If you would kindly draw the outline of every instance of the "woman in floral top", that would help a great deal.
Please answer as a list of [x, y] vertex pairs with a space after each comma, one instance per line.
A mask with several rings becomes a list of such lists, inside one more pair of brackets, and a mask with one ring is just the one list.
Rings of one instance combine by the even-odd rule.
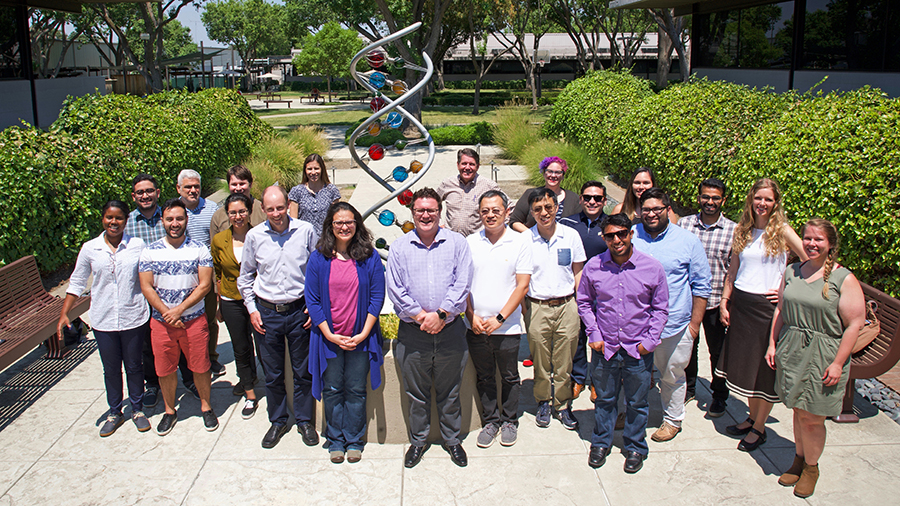
[[323, 223], [328, 210], [332, 204], [340, 201], [341, 195], [337, 187], [330, 183], [325, 167], [324, 161], [320, 155], [312, 153], [305, 160], [301, 183], [291, 189], [289, 193], [290, 205], [290, 215], [312, 224], [317, 234], [321, 235]]

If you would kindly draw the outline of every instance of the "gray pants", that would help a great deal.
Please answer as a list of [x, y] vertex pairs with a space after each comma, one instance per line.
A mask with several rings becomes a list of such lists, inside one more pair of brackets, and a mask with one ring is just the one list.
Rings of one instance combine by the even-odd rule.
[[396, 356], [399, 361], [409, 405], [409, 437], [411, 445], [420, 447], [426, 445], [431, 423], [431, 390], [434, 386], [442, 439], [446, 445], [460, 444], [459, 438], [461, 430], [461, 407], [459, 395], [463, 374], [468, 358], [468, 350], [465, 335], [465, 327], [459, 317], [438, 333], [433, 335], [419, 330], [418, 326], [400, 321]]

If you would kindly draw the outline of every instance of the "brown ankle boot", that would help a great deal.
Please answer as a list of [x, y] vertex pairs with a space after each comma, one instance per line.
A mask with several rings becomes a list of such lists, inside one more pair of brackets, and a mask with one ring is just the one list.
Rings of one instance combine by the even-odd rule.
[[799, 480], [797, 482], [794, 488], [794, 495], [801, 498], [805, 498], [813, 495], [819, 475], [819, 470], [818, 465], [810, 466], [805, 464]]
[[804, 465], [804, 458], [797, 455], [795, 455], [793, 463], [787, 471], [779, 477], [778, 483], [783, 486], [794, 486], [800, 478]]

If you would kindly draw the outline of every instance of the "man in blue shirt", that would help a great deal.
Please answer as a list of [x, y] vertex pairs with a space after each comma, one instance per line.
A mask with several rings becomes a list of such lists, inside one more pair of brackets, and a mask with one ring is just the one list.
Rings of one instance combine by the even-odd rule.
[[669, 222], [668, 216], [670, 201], [666, 193], [656, 187], [645, 191], [641, 197], [641, 223], [635, 226], [635, 236], [633, 240], [635, 248], [652, 256], [662, 263], [666, 276], [669, 294], [668, 319], [661, 336], [661, 343], [654, 352], [654, 363], [661, 375], [659, 382], [661, 400], [664, 412], [664, 423], [651, 437], [654, 441], [661, 442], [673, 439], [680, 431], [685, 412], [686, 377], [685, 369], [689, 362], [694, 340], [698, 337], [701, 324], [711, 292], [711, 272], [705, 251], [699, 239], [689, 231]]

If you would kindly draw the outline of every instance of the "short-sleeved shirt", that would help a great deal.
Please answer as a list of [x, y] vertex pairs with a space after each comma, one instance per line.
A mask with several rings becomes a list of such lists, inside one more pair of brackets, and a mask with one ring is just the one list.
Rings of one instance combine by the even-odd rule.
[[[214, 268], [209, 247], [190, 238], [186, 238], [179, 248], [174, 248], [164, 238], [145, 247], [141, 254], [139, 266], [139, 272], [152, 272], [154, 276], [153, 286], [163, 303], [169, 308], [175, 307], [183, 302], [199, 284], [199, 267]], [[204, 302], [201, 298], [198, 303], [184, 311], [181, 318], [184, 323], [204, 315]], [[151, 316], [161, 322], [165, 322], [161, 314], [155, 308], [151, 308]]]
[[[534, 269], [530, 244], [527, 240], [528, 236], [507, 228], [497, 242], [492, 244], [483, 230], [470, 235], [466, 239], [470, 249], [474, 268], [471, 292], [474, 314], [482, 318], [495, 317], [504, 307], [517, 286], [516, 274], [532, 274]], [[521, 321], [521, 308], [519, 304], [511, 315], [506, 315], [505, 322], [492, 334], [503, 335], [522, 334], [524, 330]], [[471, 328], [471, 322], [465, 321], [467, 327]]]
[[297, 185], [290, 190], [289, 195], [289, 199], [298, 204], [298, 218], [313, 225], [314, 230], [317, 236], [321, 235], [322, 231], [322, 227], [328, 210], [333, 202], [341, 198], [340, 190], [333, 184], [330, 183], [316, 193], [312, 193], [310, 189], [304, 184]]
[[545, 300], [569, 296], [575, 292], [575, 280], [573, 264], [586, 261], [586, 254], [580, 237], [576, 231], [569, 227], [556, 225], [553, 235], [549, 241], [544, 239], [538, 231], [538, 224], [529, 229], [525, 234], [530, 239], [532, 252], [533, 270], [528, 292], [529, 297], [540, 300]]
[[214, 202], [201, 197], [197, 206], [194, 210], [186, 209], [188, 219], [187, 226], [187, 235], [190, 239], [203, 244], [209, 248], [211, 240], [210, 231], [210, 226], [212, 218], [219, 206]]
[[454, 176], [443, 180], [437, 189], [446, 209], [446, 215], [443, 226], [463, 235], [468, 236], [479, 230], [483, 227], [479, 213], [479, 198], [489, 190], [499, 190], [499, 185], [491, 179], [476, 174], [472, 181], [468, 183], [463, 183], [459, 175]]
[[581, 237], [587, 258], [590, 259], [608, 250], [608, 248], [604, 239], [603, 240], [601, 223], [605, 215], [601, 212], [597, 219], [592, 222], [583, 211], [579, 213], [566, 217], [558, 221], [561, 224], [573, 228]]
[[130, 236], [142, 239], [146, 245], [152, 244], [165, 236], [165, 231], [162, 222], [162, 216], [161, 209], [158, 205], [152, 217], [148, 221], [138, 209], [133, 210], [129, 215], [127, 223], [125, 233]]
[[707, 304], [707, 309], [719, 307], [725, 279], [730, 262], [732, 248], [733, 236], [736, 224], [721, 214], [716, 222], [708, 227], [702, 221], [699, 214], [682, 217], [677, 224], [692, 233], [699, 238], [706, 252], [711, 271], [711, 294]]

